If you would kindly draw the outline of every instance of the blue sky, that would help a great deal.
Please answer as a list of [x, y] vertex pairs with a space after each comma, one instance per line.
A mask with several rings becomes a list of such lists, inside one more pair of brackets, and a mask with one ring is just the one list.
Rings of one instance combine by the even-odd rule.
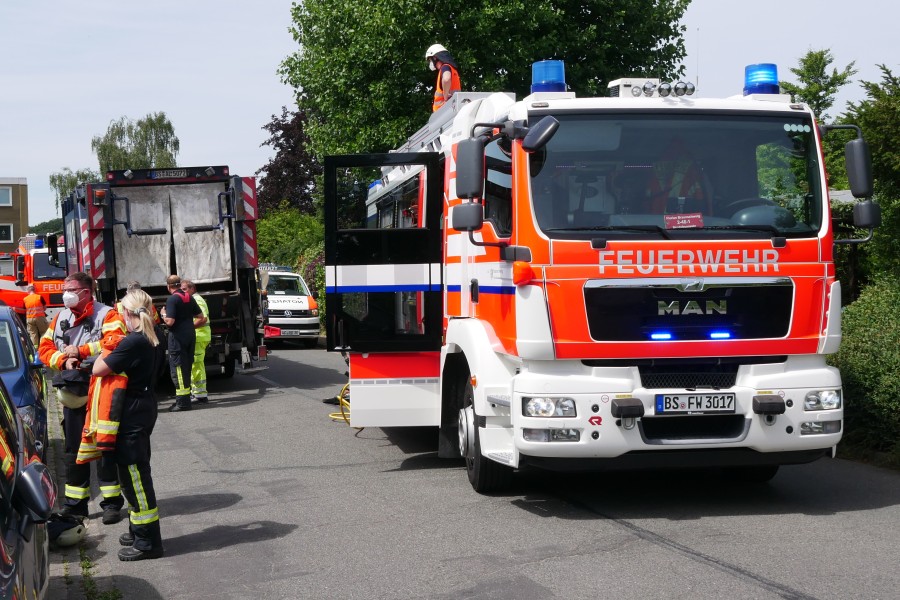
[[[267, 136], [262, 127], [292, 101], [292, 91], [280, 83], [276, 71], [281, 60], [297, 48], [289, 33], [290, 0], [195, 0], [140, 2], [101, 0], [0, 0], [0, 177], [24, 177], [28, 180], [30, 224], [57, 217], [48, 175], [63, 168], [98, 168], [89, 144], [92, 137], [104, 133], [110, 121], [123, 116], [136, 119], [158, 110], [167, 113], [181, 142], [180, 165], [228, 164], [235, 175], [252, 175], [272, 157], [271, 148], [260, 146]], [[781, 80], [794, 80], [789, 71], [809, 49], [831, 48], [837, 67], [856, 60], [860, 80], [881, 81], [876, 65], [883, 62], [900, 74], [894, 30], [900, 11], [896, 3], [877, 0], [785, 2], [781, 0], [694, 0], [685, 15], [687, 56], [685, 63], [687, 78], [700, 84], [698, 94], [707, 97], [741, 94], [744, 65], [759, 62], [776, 62]], [[855, 82], [842, 93], [832, 115], [843, 111], [846, 101], [862, 99], [861, 87]], [[433, 40], [423, 40], [423, 50]]]

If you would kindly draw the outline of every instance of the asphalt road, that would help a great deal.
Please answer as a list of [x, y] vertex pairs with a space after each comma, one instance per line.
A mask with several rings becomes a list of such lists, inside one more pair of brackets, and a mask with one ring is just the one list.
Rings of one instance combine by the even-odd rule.
[[[900, 473], [832, 459], [782, 469], [769, 485], [726, 484], [709, 474], [649, 473], [621, 475], [520, 475], [512, 494], [481, 497], [470, 488], [461, 462], [438, 459], [436, 429], [353, 429], [328, 417], [335, 408], [320, 401], [338, 392], [345, 379], [340, 355], [288, 346], [274, 350], [266, 372], [210, 381], [211, 404], [187, 413], [161, 413], [153, 439], [153, 473], [158, 495], [166, 556], [158, 560], [124, 564], [116, 559], [117, 538], [127, 525], [102, 526], [96, 499], [84, 550], [53, 551], [51, 598], [86, 598], [171, 599], [432, 598], [436, 599], [661, 598], [719, 599], [812, 598], [897, 598], [900, 587]], [[79, 561], [86, 556], [93, 565], [86, 595]]]

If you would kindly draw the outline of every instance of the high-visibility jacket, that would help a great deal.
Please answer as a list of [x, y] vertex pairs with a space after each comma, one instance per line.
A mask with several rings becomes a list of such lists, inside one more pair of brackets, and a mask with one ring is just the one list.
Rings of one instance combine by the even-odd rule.
[[[127, 335], [127, 330], [124, 322], [117, 312], [103, 304], [92, 302], [87, 305], [83, 314], [77, 317], [70, 309], [64, 309], [55, 315], [47, 330], [41, 338], [38, 351], [42, 362], [52, 369], [63, 370], [67, 356], [62, 350], [69, 344], [74, 345], [78, 348], [79, 360], [98, 355], [101, 351], [101, 341], [112, 335]], [[61, 323], [67, 323], [69, 327], [63, 328]]]
[[444, 93], [445, 90], [442, 87], [442, 76], [445, 69], [449, 69], [451, 73], [451, 83], [449, 91], [451, 95], [461, 90], [460, 78], [457, 69], [451, 65], [444, 63], [438, 71], [437, 82], [436, 81], [433, 103], [433, 113], [438, 110], [445, 104]]
[[198, 294], [193, 294], [192, 296], [200, 308], [203, 315], [207, 320], [206, 324], [200, 327], [195, 329], [196, 342], [199, 343], [204, 342], [208, 344], [211, 339], [211, 330], [209, 324], [209, 310], [206, 301]]
[[25, 296], [23, 301], [26, 311], [26, 319], [31, 319], [41, 317], [46, 317], [45, 307], [46, 305], [44, 298], [36, 293], [32, 292]]
[[[76, 463], [82, 464], [101, 458], [102, 452], [115, 450], [124, 400], [124, 395], [128, 380], [127, 375], [111, 373], [101, 377], [92, 377], [88, 391], [87, 414], [81, 442], [76, 457]], [[108, 356], [118, 345], [124, 337], [123, 335], [111, 335], [101, 341], [101, 358]]]

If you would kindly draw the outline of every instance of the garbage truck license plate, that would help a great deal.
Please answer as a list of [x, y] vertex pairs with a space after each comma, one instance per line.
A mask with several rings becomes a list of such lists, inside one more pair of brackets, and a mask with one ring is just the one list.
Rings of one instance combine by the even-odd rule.
[[706, 394], [656, 394], [655, 414], [660, 415], [695, 414], [708, 414], [735, 413], [736, 395], [732, 393]]

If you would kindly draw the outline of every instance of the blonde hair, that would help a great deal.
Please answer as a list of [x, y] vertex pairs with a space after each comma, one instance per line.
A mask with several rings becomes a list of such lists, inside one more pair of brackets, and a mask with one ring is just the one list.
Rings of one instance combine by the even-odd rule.
[[152, 314], [152, 300], [150, 296], [142, 290], [138, 289], [129, 292], [125, 295], [121, 302], [124, 309], [127, 313], [140, 318], [140, 324], [134, 329], [145, 336], [152, 346], [156, 346], [160, 343], [155, 332]]

